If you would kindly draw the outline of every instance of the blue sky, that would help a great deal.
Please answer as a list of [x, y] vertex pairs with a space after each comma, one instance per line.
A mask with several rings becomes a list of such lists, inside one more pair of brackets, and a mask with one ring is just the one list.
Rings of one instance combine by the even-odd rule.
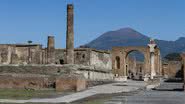
[[122, 28], [126, 27], [130, 27], [150, 37], [166, 40], [175, 40], [179, 37], [185, 37], [185, 0], [0, 0], [0, 43], [26, 43], [28, 39], [31, 40], [35, 43], [39, 43], [45, 46], [47, 42], [47, 36], [51, 34], [55, 36], [56, 46], [58, 48], [65, 48], [66, 26], [66, 7], [67, 3], [73, 3], [75, 11], [75, 22], [74, 26], [75, 30], [75, 47], [89, 42], [99, 36], [105, 32]]

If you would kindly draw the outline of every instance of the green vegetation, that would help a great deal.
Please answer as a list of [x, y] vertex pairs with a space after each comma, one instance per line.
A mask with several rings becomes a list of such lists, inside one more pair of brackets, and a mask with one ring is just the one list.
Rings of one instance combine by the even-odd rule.
[[171, 53], [167, 55], [165, 57], [163, 57], [169, 61], [181, 61], [182, 59], [180, 55], [180, 53]]
[[17, 89], [0, 89], [0, 99], [23, 99], [38, 98], [46, 98], [55, 96], [60, 95], [60, 96], [71, 93], [69, 92], [56, 92], [55, 89], [39, 90], [33, 90]]

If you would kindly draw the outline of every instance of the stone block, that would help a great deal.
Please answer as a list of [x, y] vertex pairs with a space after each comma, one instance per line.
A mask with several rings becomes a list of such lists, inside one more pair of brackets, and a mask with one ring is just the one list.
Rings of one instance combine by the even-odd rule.
[[86, 89], [87, 83], [85, 79], [77, 79], [76, 84], [76, 91], [81, 91]]
[[61, 75], [61, 76], [56, 78], [56, 91], [72, 91], [70, 90], [76, 91], [80, 91], [86, 89], [86, 82], [85, 78], [81, 75], [76, 75], [72, 74], [74, 75], [66, 74], [68, 75]]

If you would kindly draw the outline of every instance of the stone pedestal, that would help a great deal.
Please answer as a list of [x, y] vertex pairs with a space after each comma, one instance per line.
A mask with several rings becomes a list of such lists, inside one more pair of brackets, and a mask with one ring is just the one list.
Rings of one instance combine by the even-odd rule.
[[56, 91], [70, 91], [72, 90], [77, 91], [81, 91], [86, 89], [86, 80], [83, 75], [65, 74], [67, 75], [61, 75], [61, 76], [56, 78]]
[[143, 78], [146, 83], [149, 79], [149, 77], [145, 77]]
[[126, 82], [127, 80], [127, 76], [120, 76], [113, 79], [116, 81], [121, 82]]

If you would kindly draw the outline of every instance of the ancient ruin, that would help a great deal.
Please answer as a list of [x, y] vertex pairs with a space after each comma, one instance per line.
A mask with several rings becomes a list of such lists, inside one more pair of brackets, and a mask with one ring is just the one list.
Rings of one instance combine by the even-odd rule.
[[[127, 80], [128, 72], [128, 67], [127, 63], [128, 63], [126, 59], [127, 59], [129, 53], [136, 50], [144, 54], [144, 67], [141, 71], [143, 79], [145, 80], [145, 78], [148, 79], [150, 77], [152, 80], [154, 76], [162, 74], [161, 73], [161, 63], [160, 51], [158, 47], [156, 45], [152, 39], [150, 42], [150, 44], [148, 44], [148, 47], [134, 47], [130, 46], [126, 47], [113, 47], [112, 52], [112, 65], [114, 73], [114, 74], [118, 79], [116, 80]], [[135, 75], [136, 69], [135, 67], [135, 72], [132, 73]]]
[[[52, 87], [59, 91], [64, 90], [76, 89], [78, 91], [85, 89], [87, 85], [87, 81], [127, 81], [127, 78], [137, 77], [141, 80], [147, 81], [153, 79], [163, 76], [176, 76], [172, 74], [177, 72], [170, 72], [170, 68], [175, 67], [176, 63], [162, 64], [160, 52], [159, 48], [153, 39], [151, 39], [148, 45], [141, 47], [135, 46], [113, 47], [111, 51], [98, 50], [90, 48], [74, 48], [74, 32], [73, 28], [74, 16], [73, 10], [74, 8], [72, 4], [67, 4], [67, 20], [66, 43], [66, 49], [59, 48], [55, 48], [55, 40], [54, 36], [48, 36], [47, 47], [43, 48], [41, 44], [34, 44], [30, 43], [26, 44], [0, 44], [0, 82], [0, 88], [26, 88], [37, 89], [48, 88]], [[144, 56], [144, 63], [136, 62], [136, 60], [128, 57], [129, 52], [130, 53], [134, 51], [140, 51]], [[182, 66], [184, 71], [185, 56], [183, 53], [182, 56], [183, 62], [178, 64]], [[136, 73], [140, 73], [139, 75]]]
[[[76, 88], [77, 91], [84, 89], [86, 86], [86, 80], [113, 80], [112, 68], [111, 59], [111, 53], [107, 51], [98, 50], [89, 48], [78, 48], [74, 49], [74, 42], [73, 19], [73, 5], [68, 3], [67, 8], [67, 20], [66, 43], [66, 49], [55, 49], [55, 40], [54, 36], [48, 36], [47, 47], [43, 48], [41, 44], [35, 44], [31, 43], [25, 44], [0, 44], [0, 69], [1, 75], [1, 79], [7, 79], [0, 81], [0, 88], [24, 88], [39, 89], [53, 87], [57, 90], [62, 90], [72, 89]], [[72, 86], [67, 89], [65, 86]]]

